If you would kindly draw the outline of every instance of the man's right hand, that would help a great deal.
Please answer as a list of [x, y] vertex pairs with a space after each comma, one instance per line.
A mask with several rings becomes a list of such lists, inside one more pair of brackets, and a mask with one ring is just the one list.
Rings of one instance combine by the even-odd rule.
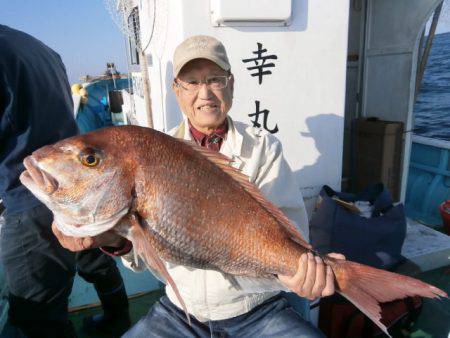
[[111, 231], [108, 231], [99, 235], [92, 237], [74, 237], [65, 235], [59, 230], [54, 221], [52, 225], [52, 230], [55, 235], [62, 246], [67, 249], [71, 251], [76, 252], [95, 248], [104, 247], [114, 247], [119, 248], [124, 246], [126, 239], [115, 233]]

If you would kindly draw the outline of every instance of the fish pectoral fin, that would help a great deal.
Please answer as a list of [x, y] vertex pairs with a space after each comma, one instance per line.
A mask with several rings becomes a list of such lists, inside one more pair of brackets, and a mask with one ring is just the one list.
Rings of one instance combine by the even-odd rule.
[[191, 325], [190, 315], [177, 287], [174, 281], [170, 275], [162, 259], [158, 255], [158, 253], [151, 243], [152, 243], [151, 235], [142, 224], [137, 215], [131, 214], [130, 219], [132, 230], [132, 240], [134, 249], [141, 258], [142, 258], [149, 268], [155, 270], [172, 288], [186, 315], [189, 324]]

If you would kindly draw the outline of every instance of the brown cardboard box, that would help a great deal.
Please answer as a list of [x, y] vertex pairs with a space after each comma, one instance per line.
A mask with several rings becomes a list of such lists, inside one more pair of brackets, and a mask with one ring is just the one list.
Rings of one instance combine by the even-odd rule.
[[366, 119], [360, 119], [354, 120], [353, 127], [353, 139], [354, 145], [352, 153], [353, 161], [353, 180], [354, 178], [353, 190], [360, 191], [369, 185], [374, 183], [381, 182], [386, 186], [396, 201], [399, 200], [401, 183], [401, 164], [403, 140], [403, 122], [398, 122], [384, 121], [372, 118]]

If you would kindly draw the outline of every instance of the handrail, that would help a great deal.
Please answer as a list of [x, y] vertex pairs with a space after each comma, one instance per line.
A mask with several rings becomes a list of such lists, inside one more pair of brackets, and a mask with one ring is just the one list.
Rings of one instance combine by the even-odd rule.
[[427, 145], [445, 149], [450, 150], [450, 141], [433, 138], [425, 137], [417, 135], [413, 135], [412, 140], [413, 143], [415, 143]]

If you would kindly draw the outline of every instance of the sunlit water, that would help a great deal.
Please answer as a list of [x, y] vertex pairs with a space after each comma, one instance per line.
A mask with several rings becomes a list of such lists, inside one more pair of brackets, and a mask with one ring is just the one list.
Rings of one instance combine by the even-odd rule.
[[423, 136], [442, 139], [450, 141], [450, 33], [436, 35], [434, 41], [418, 97], [414, 109], [414, 115], [415, 119], [414, 132]]

